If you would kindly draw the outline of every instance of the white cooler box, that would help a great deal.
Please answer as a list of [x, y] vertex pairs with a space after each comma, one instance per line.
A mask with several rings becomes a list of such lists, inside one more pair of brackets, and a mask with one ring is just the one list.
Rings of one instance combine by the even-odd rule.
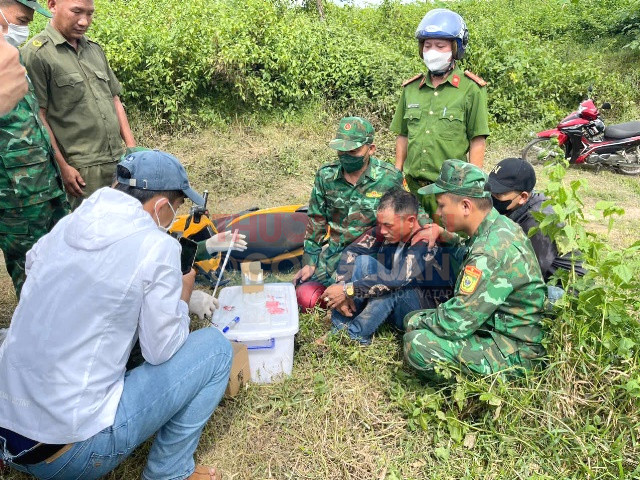
[[[299, 322], [295, 288], [291, 283], [269, 283], [264, 285], [264, 292], [243, 294], [241, 286], [233, 286], [224, 288], [220, 291], [219, 298], [220, 307], [214, 313], [212, 323], [221, 330], [229, 324], [229, 330], [224, 333], [229, 340], [243, 343], [248, 347], [251, 381], [258, 383], [269, 383], [291, 374], [293, 363], [294, 335], [298, 332]], [[235, 317], [241, 318], [237, 323], [233, 321]]]

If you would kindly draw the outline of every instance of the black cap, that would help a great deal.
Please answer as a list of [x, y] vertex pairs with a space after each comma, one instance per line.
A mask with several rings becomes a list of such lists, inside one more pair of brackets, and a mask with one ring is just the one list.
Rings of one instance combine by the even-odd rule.
[[530, 163], [520, 158], [506, 158], [498, 163], [489, 174], [488, 179], [488, 183], [492, 193], [498, 194], [512, 191], [525, 192], [531, 192], [535, 186], [536, 182], [536, 175], [534, 170]]

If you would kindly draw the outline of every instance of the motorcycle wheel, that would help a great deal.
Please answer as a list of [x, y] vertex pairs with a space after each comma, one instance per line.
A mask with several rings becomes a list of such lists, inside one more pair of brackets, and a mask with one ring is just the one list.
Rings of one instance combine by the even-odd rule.
[[522, 158], [533, 165], [541, 164], [545, 164], [547, 161], [556, 159], [559, 155], [557, 143], [548, 137], [539, 137], [529, 142], [523, 149], [522, 154]]
[[626, 150], [626, 158], [631, 158], [635, 160], [634, 162], [624, 163], [617, 163], [615, 168], [619, 173], [627, 175], [640, 175], [640, 147], [636, 147], [631, 149]]

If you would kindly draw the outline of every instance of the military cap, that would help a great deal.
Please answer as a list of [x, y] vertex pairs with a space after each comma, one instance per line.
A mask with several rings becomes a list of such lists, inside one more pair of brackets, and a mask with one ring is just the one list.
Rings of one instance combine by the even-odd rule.
[[477, 198], [486, 198], [490, 197], [490, 191], [486, 188], [487, 181], [487, 177], [481, 169], [474, 165], [461, 160], [449, 159], [444, 162], [439, 175], [435, 182], [419, 189], [418, 193], [424, 195], [431, 194], [450, 193], [461, 196]]
[[34, 10], [48, 18], [52, 18], [52, 14], [46, 9], [39, 4], [38, 1], [34, 0], [16, 0], [17, 2], [22, 4]]
[[330, 141], [329, 146], [334, 149], [340, 151], [348, 151], [356, 149], [364, 145], [373, 143], [374, 135], [374, 128], [368, 121], [360, 117], [345, 117], [340, 122], [336, 136], [336, 138]]

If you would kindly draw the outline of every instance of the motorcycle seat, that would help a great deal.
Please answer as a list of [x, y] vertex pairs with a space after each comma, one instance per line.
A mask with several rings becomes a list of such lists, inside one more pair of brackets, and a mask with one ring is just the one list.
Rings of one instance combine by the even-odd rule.
[[609, 126], [605, 127], [604, 134], [606, 138], [617, 139], [623, 139], [636, 136], [640, 136], [640, 121], [631, 121], [633, 122], [628, 122]]

